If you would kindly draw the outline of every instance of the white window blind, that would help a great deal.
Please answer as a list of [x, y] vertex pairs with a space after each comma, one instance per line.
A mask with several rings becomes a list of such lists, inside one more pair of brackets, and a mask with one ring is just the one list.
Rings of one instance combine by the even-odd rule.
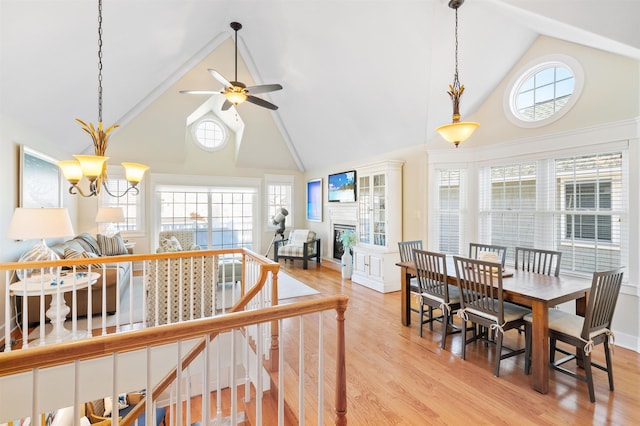
[[481, 171], [480, 216], [479, 226], [481, 242], [507, 246], [507, 260], [513, 261], [516, 246], [550, 249], [562, 252], [561, 270], [588, 274], [625, 265], [628, 245], [626, 225], [627, 207], [624, 197], [627, 178], [622, 152], [545, 159], [517, 164], [484, 167]]
[[465, 175], [464, 170], [456, 169], [437, 169], [437, 202], [438, 244], [438, 250], [443, 253], [452, 254], [461, 254], [461, 243], [463, 210], [462, 206], [464, 183], [463, 185]]

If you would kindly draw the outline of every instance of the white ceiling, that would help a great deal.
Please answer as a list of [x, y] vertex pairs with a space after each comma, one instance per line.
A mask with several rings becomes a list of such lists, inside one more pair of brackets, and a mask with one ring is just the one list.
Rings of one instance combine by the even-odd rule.
[[[451, 121], [451, 106], [446, 91], [453, 78], [453, 41], [454, 13], [445, 0], [256, 0], [103, 0], [104, 122], [124, 125], [234, 33], [228, 25], [232, 20], [243, 23], [238, 49], [252, 76], [238, 79], [283, 84], [284, 90], [263, 96], [280, 107], [273, 115], [286, 141], [292, 145], [302, 170], [324, 167], [336, 161], [336, 153], [345, 161], [423, 143], [435, 136], [433, 128]], [[0, 0], [0, 113], [64, 144], [69, 153], [87, 148], [90, 140], [81, 137], [75, 116], [97, 122], [97, 0]], [[461, 107], [463, 119], [474, 112], [540, 34], [640, 59], [639, 0], [469, 0], [459, 9], [460, 79], [466, 88]], [[211, 66], [232, 80], [233, 58], [227, 64]], [[219, 85], [210, 78], [211, 87], [186, 87], [182, 89], [220, 89]]]

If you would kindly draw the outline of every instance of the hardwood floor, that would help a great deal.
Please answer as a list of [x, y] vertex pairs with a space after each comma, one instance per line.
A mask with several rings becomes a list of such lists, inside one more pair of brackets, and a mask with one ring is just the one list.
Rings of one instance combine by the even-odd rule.
[[[501, 362], [500, 378], [493, 377], [494, 347], [478, 343], [467, 345], [467, 360], [460, 359], [461, 334], [449, 336], [446, 350], [440, 349], [440, 323], [435, 323], [433, 333], [425, 326], [422, 339], [417, 334], [417, 314], [413, 314], [411, 328], [400, 323], [400, 292], [382, 294], [347, 280], [342, 281], [340, 273], [327, 267], [315, 267], [313, 261], [305, 271], [299, 265], [281, 262], [281, 270], [325, 294], [345, 294], [350, 298], [346, 316], [348, 423], [354, 425], [511, 424], [528, 425], [585, 424], [637, 424], [640, 420], [640, 354], [617, 346], [614, 350], [613, 363], [615, 391], [609, 392], [606, 372], [594, 369], [596, 403], [590, 403], [586, 383], [551, 370], [550, 392], [544, 396], [530, 388], [530, 377], [523, 374], [524, 358], [519, 356]], [[334, 347], [335, 314], [326, 313], [324, 319], [325, 350], [330, 358]], [[514, 330], [506, 333], [505, 344], [510, 347], [524, 347], [524, 337]], [[315, 392], [315, 372], [305, 367], [308, 392]], [[317, 317], [304, 320], [304, 329], [316, 337]], [[288, 368], [297, 369], [296, 350], [286, 349]], [[296, 334], [298, 322], [286, 323], [284, 336]], [[604, 361], [601, 345], [594, 351], [593, 359], [598, 362]], [[317, 338], [311, 337], [305, 341], [305, 349], [317, 347]], [[333, 389], [326, 389], [327, 407], [333, 404]], [[334, 364], [326, 360], [325, 371], [332, 378]], [[315, 424], [315, 413], [307, 413], [308, 424]], [[325, 424], [332, 424], [332, 419], [325, 418]]]

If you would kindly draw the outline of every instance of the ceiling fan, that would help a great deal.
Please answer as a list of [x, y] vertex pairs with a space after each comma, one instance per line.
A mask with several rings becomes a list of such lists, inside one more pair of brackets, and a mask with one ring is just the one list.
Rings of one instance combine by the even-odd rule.
[[252, 95], [270, 92], [283, 89], [280, 84], [268, 84], [252, 86], [247, 87], [244, 83], [237, 81], [237, 58], [238, 50], [237, 45], [238, 37], [237, 33], [243, 26], [237, 22], [233, 22], [229, 25], [235, 32], [235, 80], [230, 82], [218, 72], [212, 69], [207, 70], [214, 78], [225, 86], [224, 91], [190, 90], [180, 91], [180, 93], [191, 94], [223, 94], [226, 98], [222, 106], [223, 111], [227, 110], [233, 105], [237, 105], [246, 101], [265, 108], [273, 110], [277, 110], [279, 107], [263, 99], [257, 97]]

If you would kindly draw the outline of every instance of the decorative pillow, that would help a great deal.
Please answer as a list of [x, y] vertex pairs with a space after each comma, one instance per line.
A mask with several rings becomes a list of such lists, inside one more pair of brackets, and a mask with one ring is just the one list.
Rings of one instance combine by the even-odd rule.
[[[66, 247], [64, 253], [64, 258], [67, 259], [90, 258], [95, 257], [90, 254], [86, 252], [79, 252], [71, 248]], [[101, 264], [95, 264], [90, 267], [95, 271], [103, 269]], [[76, 268], [78, 270], [87, 270], [89, 265], [77, 265]]]
[[310, 232], [308, 229], [296, 229], [291, 232], [289, 236], [289, 244], [296, 246], [301, 246], [308, 241], [308, 239]]
[[128, 254], [127, 248], [126, 248], [122, 237], [119, 233], [112, 237], [109, 237], [102, 234], [97, 234], [97, 239], [101, 255], [106, 256], [119, 255]]
[[72, 405], [71, 407], [67, 407], [56, 410], [55, 414], [53, 416], [52, 420], [50, 424], [52, 426], [73, 426], [74, 422], [73, 423], [74, 408]]
[[[111, 416], [112, 409], [113, 405], [111, 397], [105, 397], [104, 400], [104, 413], [103, 417], [106, 417]], [[118, 410], [124, 409], [124, 408], [128, 407], [127, 401], [126, 394], [120, 394], [118, 397]]]
[[80, 420], [80, 426], [91, 426], [90, 420], [86, 416], [82, 416]]
[[175, 236], [171, 236], [170, 238], [162, 238], [160, 241], [160, 247], [163, 251], [168, 252], [173, 252], [182, 251], [183, 249], [181, 246], [180, 242], [178, 240]]

